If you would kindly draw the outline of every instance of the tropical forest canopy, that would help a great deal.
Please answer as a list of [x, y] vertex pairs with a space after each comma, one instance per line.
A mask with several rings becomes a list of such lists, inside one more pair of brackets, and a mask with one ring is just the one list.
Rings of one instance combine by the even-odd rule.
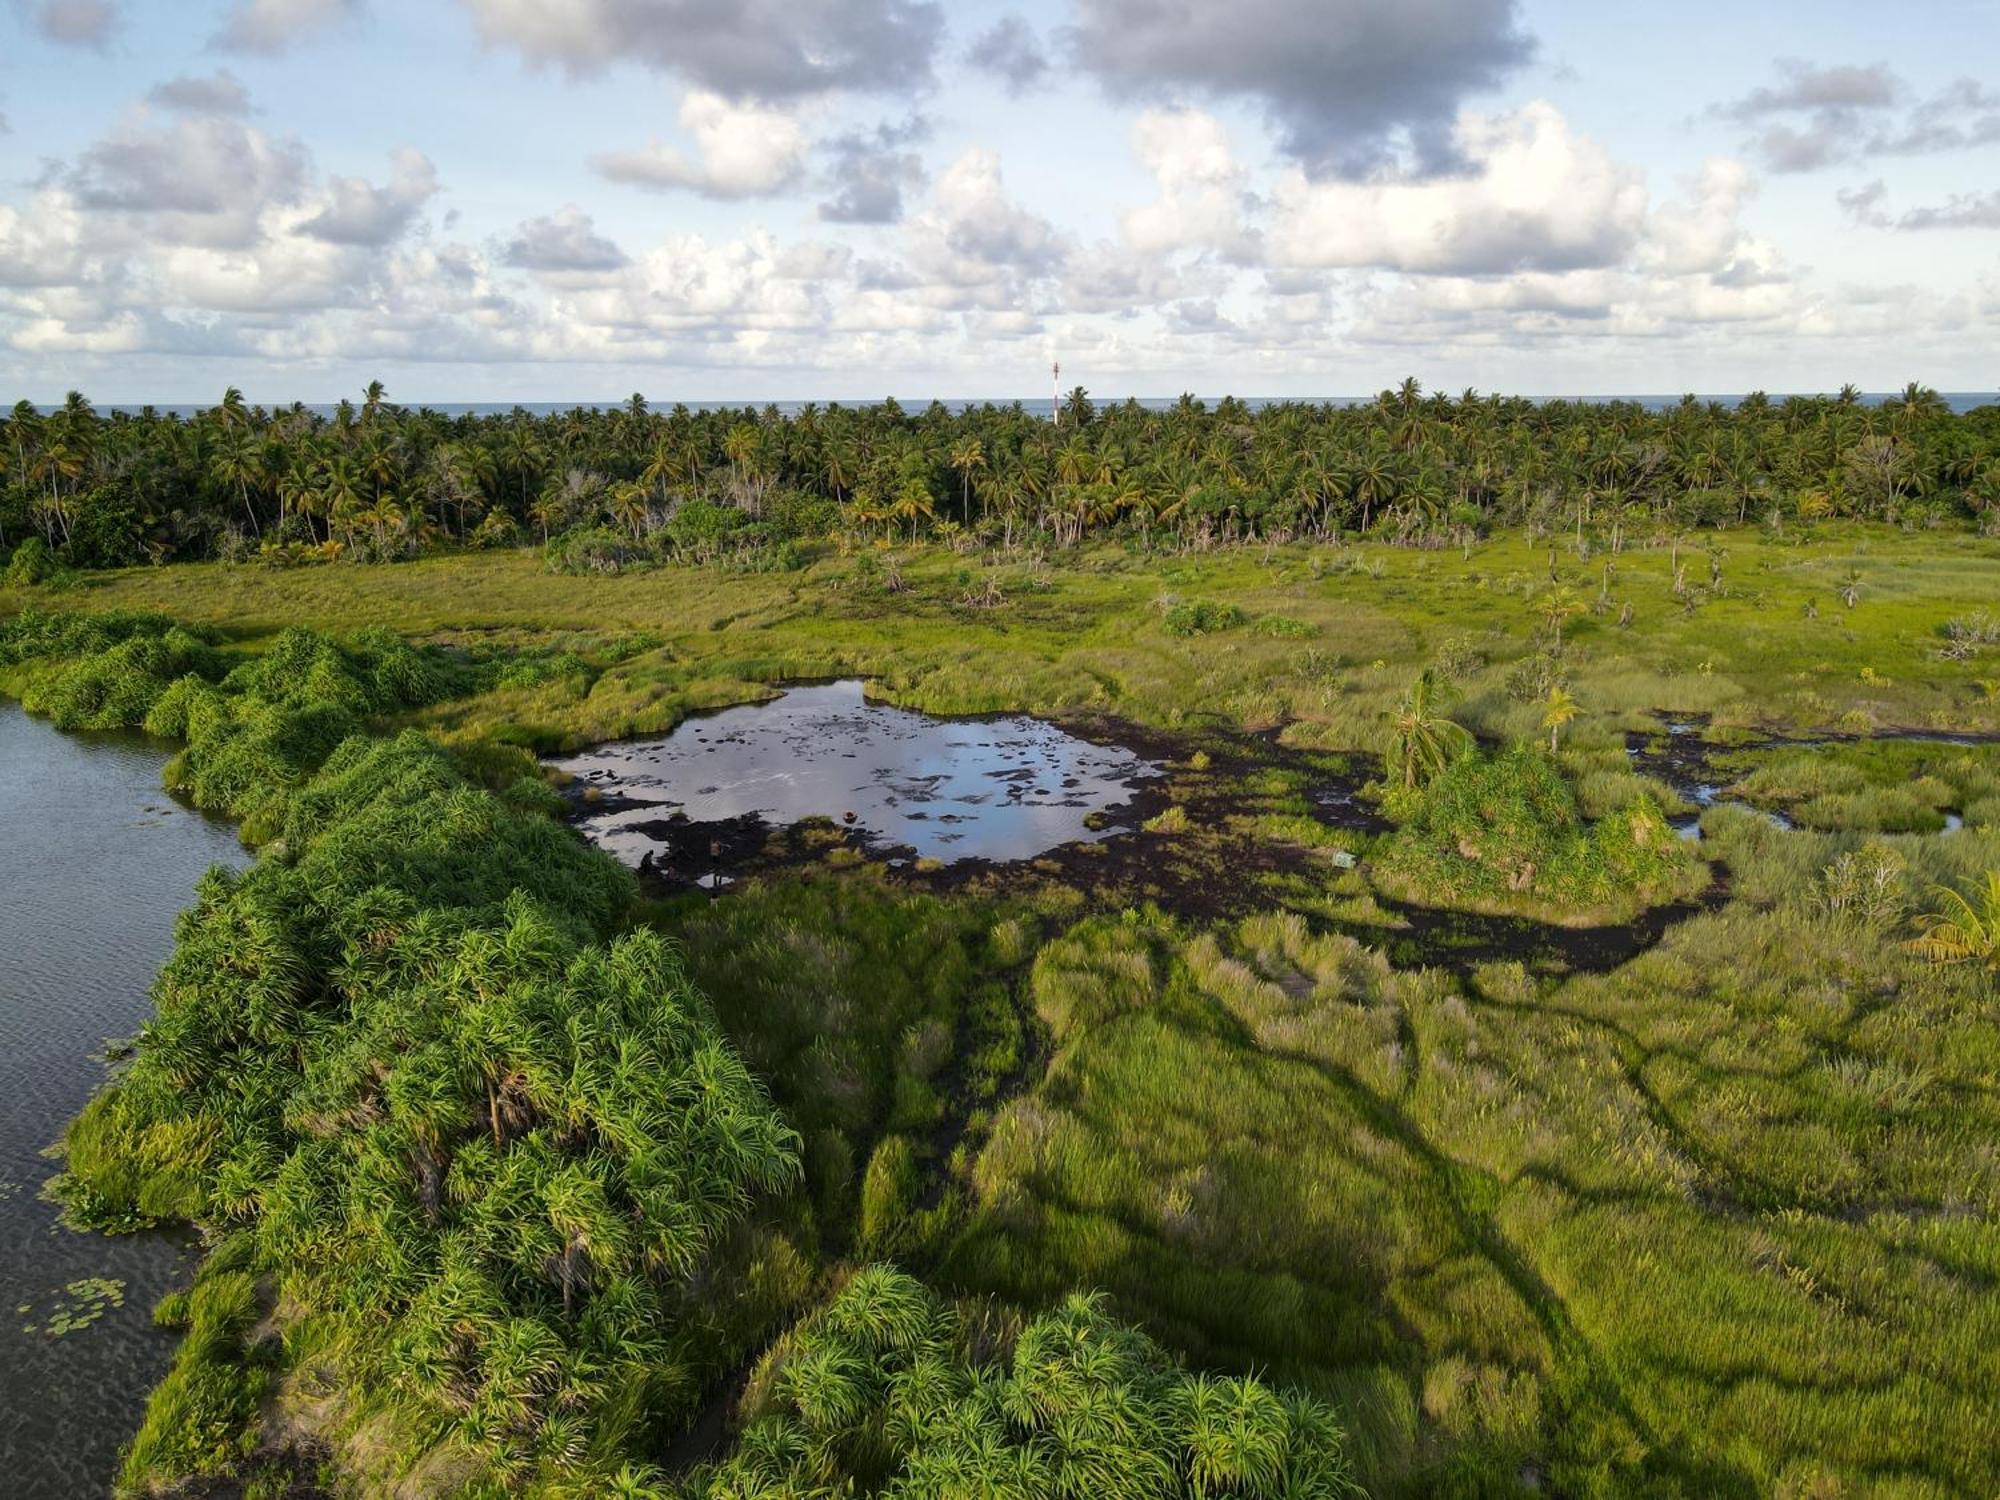
[[29, 535], [80, 567], [211, 557], [406, 556], [447, 540], [495, 546], [588, 531], [572, 559], [583, 566], [615, 566], [639, 556], [760, 552], [824, 535], [980, 537], [1059, 544], [1116, 531], [1178, 544], [1360, 532], [1407, 542], [1447, 543], [1493, 527], [1704, 527], [1837, 517], [1991, 527], [2000, 516], [2000, 406], [1955, 415], [1935, 392], [1917, 386], [1870, 406], [1850, 387], [1834, 397], [1747, 398], [1732, 407], [1688, 398], [1668, 408], [1422, 392], [1413, 379], [1363, 405], [1205, 403], [1186, 397], [1168, 411], [1094, 404], [1079, 387], [1052, 423], [1015, 405], [909, 411], [899, 406], [654, 411], [638, 396], [620, 408], [457, 416], [393, 405], [378, 384], [332, 413], [248, 406], [236, 389], [196, 416], [97, 411], [79, 394], [45, 416], [23, 401], [0, 426], [0, 548]]

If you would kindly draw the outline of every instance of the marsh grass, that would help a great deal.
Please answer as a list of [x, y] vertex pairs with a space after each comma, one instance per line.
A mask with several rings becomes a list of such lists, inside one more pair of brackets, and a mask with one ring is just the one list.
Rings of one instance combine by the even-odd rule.
[[[1038, 1088], [1005, 1109], [976, 1167], [972, 1215], [945, 1267], [954, 1286], [1026, 1299], [1067, 1283], [1105, 1286], [1115, 1307], [1207, 1363], [1255, 1369], [1328, 1393], [1357, 1437], [1371, 1490], [1421, 1493], [1456, 1484], [1505, 1487], [1531, 1455], [1560, 1490], [1754, 1495], [1867, 1480], [1892, 1467], [1902, 1494], [1974, 1493], [1995, 1481], [1985, 1430], [1996, 1373], [1989, 1275], [1999, 1174], [1991, 1085], [2000, 1068], [1991, 999], [1976, 984], [1899, 960], [1892, 932], [1822, 930], [1797, 904], [1699, 918], [1618, 974], [1551, 984], [1496, 965], [1466, 983], [1396, 972], [1350, 939], [1319, 935], [1298, 914], [1268, 913], [1221, 933], [1098, 919], [1054, 941], [1037, 964], [1034, 997], [1067, 1041]], [[1832, 846], [1735, 814], [1769, 832], [1768, 848], [1737, 840], [1731, 859], [1758, 868], [1803, 839], [1815, 874]], [[1759, 890], [1784, 886], [1784, 861], [1750, 881]]]
[[[747, 575], [716, 567], [675, 566], [633, 576], [550, 576], [534, 556], [504, 550], [386, 565], [281, 571], [202, 564], [91, 575], [80, 589], [0, 588], [0, 612], [45, 600], [88, 610], [145, 610], [224, 629], [235, 643], [254, 647], [293, 623], [350, 633], [372, 625], [467, 648], [545, 650], [560, 641], [655, 641], [612, 663], [494, 689], [490, 702], [441, 711], [448, 737], [527, 733], [542, 748], [665, 728], [693, 707], [753, 699], [780, 676], [867, 675], [894, 701], [941, 712], [1106, 710], [1167, 728], [1213, 713], [1238, 726], [1289, 723], [1294, 740], [1336, 748], [1379, 748], [1384, 714], [1414, 672], [1448, 645], [1475, 727], [1505, 717], [1505, 674], [1537, 641], [1529, 601], [1547, 587], [1544, 549], [1520, 536], [1483, 540], [1469, 558], [1361, 543], [1339, 549], [1369, 567], [1327, 568], [1324, 550], [1298, 545], [1160, 561], [1103, 546], [1073, 554], [1058, 568], [994, 559], [1008, 602], [998, 609], [966, 609], [957, 579], [964, 560], [948, 549], [912, 549], [899, 556], [902, 593], [854, 588], [850, 560], [828, 557], [797, 573]], [[1620, 591], [1643, 603], [1629, 628], [1589, 615], [1566, 627], [1562, 664], [1587, 717], [1656, 709], [1776, 727], [1827, 728], [1844, 722], [2000, 729], [2000, 701], [1980, 689], [1981, 663], [1938, 659], [1939, 631], [2000, 595], [2000, 542], [1959, 536], [1945, 549], [1927, 536], [1864, 528], [1830, 528], [1812, 536], [1732, 542], [1734, 586], [1688, 613], [1670, 607], [1670, 549], [1635, 546], [1619, 558]], [[1237, 627], [1180, 639], [1159, 628], [1161, 588], [1175, 595], [1311, 628], [1314, 638]], [[1871, 588], [1856, 608], [1803, 613], [1853, 565], [1866, 569]], [[1566, 582], [1595, 586], [1589, 562], [1558, 556]]]
[[[1250, 916], [1086, 907], [1061, 870], [929, 891], [868, 864], [748, 882], [732, 896], [634, 907], [615, 873], [582, 878], [573, 841], [503, 840], [507, 884], [569, 869], [591, 915], [678, 933], [719, 1027], [801, 1138], [802, 1172], [720, 1236], [669, 1361], [676, 1414], [841, 1279], [843, 1258], [884, 1239], [938, 1290], [995, 1298], [977, 1324], [999, 1342], [1080, 1287], [1183, 1361], [1313, 1393], [1335, 1412], [1370, 1493], [1937, 1497], [2000, 1492], [1993, 1435], [2000, 1320], [2000, 1012], [1978, 974], [1917, 963], [1893, 910], [2000, 864], [1992, 751], [1878, 738], [1814, 750], [1752, 749], [1725, 763], [1746, 795], [1809, 826], [1786, 832], [1742, 806], [1706, 811], [1703, 854], [1728, 868], [1730, 899], [1611, 974], [1545, 979], [1507, 963], [1405, 972], [1328, 921], [1394, 933], [1364, 874], [1305, 859], [1270, 879], [1202, 816], [1148, 847], [1205, 886], [1246, 893]], [[1174, 803], [1204, 812], [1227, 780], [1246, 829], [1324, 849], [1303, 776], [1231, 759], [1218, 732], [1271, 727], [1293, 749], [1378, 752], [1408, 680], [1436, 658], [1464, 693], [1455, 713], [1495, 750], [1545, 735], [1509, 682], [1524, 657], [1546, 657], [1584, 709], [1555, 761], [1585, 827], [1660, 791], [1629, 769], [1623, 735], [1702, 714], [1717, 742], [1774, 729], [2000, 728], [1989, 663], [1940, 657], [1941, 629], [2000, 594], [2000, 546], [1842, 528], [1780, 541], [1733, 537], [1727, 587], [1673, 602], [1668, 547], [1636, 544], [1619, 558], [1618, 590], [1634, 607], [1569, 620], [1558, 658], [1532, 617], [1548, 582], [1545, 546], [1513, 536], [1445, 555], [1365, 544], [1156, 558], [1100, 547], [1054, 565], [989, 559], [1002, 604], [968, 608], [957, 555], [910, 549], [893, 594], [838, 556], [781, 575], [669, 566], [637, 576], [554, 577], [512, 553], [292, 572], [200, 566], [89, 576], [59, 598], [102, 613], [73, 624], [81, 657], [188, 622], [201, 652], [147, 710], [192, 745], [177, 775], [297, 861], [380, 797], [384, 809], [318, 870], [451, 889], [450, 843], [396, 838], [445, 797], [477, 792], [549, 829], [526, 751], [667, 727], [694, 708], [757, 698], [785, 677], [854, 674], [913, 708], [1116, 716], [1189, 735], [1212, 759], [1175, 761]], [[72, 1131], [72, 1151], [107, 1217], [176, 1213], [259, 1182], [254, 1141], [162, 1118], [140, 1137], [98, 1105]], [[260, 724], [234, 671], [299, 622], [343, 638], [382, 624], [419, 639], [442, 687], [386, 707], [314, 701]], [[180, 1433], [236, 1434], [263, 1367], [236, 1315], [148, 1426], [146, 1467], [167, 1473]], [[393, 1476], [438, 1430], [428, 1406], [360, 1401], [347, 1425], [353, 1473]], [[424, 731], [449, 749], [399, 741], [321, 765], [310, 712]], [[295, 1385], [307, 1355], [352, 1358], [354, 1337], [322, 1315], [292, 1323], [282, 1364]], [[1162, 592], [1242, 611], [1238, 627], [1179, 637], [1161, 628]], [[1895, 856], [1896, 900], [1877, 908], [1831, 897], [1878, 845]], [[751, 1376], [759, 1410], [803, 1412], [776, 1359]], [[0, 685], [18, 693], [50, 676], [45, 657], [0, 654]], [[884, 1474], [880, 1427], [824, 1429]], [[446, 1444], [430, 1480], [480, 1474], [472, 1448]], [[83, 714], [129, 715], [126, 697], [77, 681]], [[1592, 566], [1559, 553], [1561, 583], [1594, 589]], [[135, 705], [166, 674], [134, 661]], [[1835, 597], [1854, 567], [1868, 584], [1851, 610]], [[379, 1426], [385, 1404], [412, 1421], [415, 1437]], [[0, 590], [0, 610], [59, 596]]]

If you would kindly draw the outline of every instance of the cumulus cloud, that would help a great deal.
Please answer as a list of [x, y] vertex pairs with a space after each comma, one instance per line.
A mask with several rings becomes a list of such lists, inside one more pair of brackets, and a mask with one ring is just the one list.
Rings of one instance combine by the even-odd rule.
[[148, 102], [162, 109], [198, 114], [242, 116], [250, 112], [250, 100], [246, 87], [231, 73], [226, 69], [207, 75], [181, 75], [158, 84], [147, 93]]
[[359, 177], [337, 177], [328, 182], [317, 210], [299, 226], [300, 233], [332, 244], [377, 247], [399, 240], [440, 186], [435, 167], [421, 151], [406, 147], [396, 154], [391, 181], [379, 187]]
[[592, 217], [572, 204], [552, 215], [523, 220], [502, 250], [506, 265], [537, 272], [557, 274], [600, 273], [621, 269], [629, 260], [614, 242], [596, 231]]
[[1653, 213], [1648, 224], [1642, 258], [1647, 267], [1670, 276], [1704, 274], [1746, 283], [1782, 274], [1774, 246], [1746, 235], [1739, 220], [1743, 207], [1758, 189], [1754, 176], [1742, 162], [1718, 156], [1707, 161], [1684, 195], [1663, 205]]
[[237, 0], [228, 13], [213, 43], [224, 50], [265, 55], [281, 54], [302, 39], [359, 14], [359, 0]]
[[963, 57], [970, 66], [999, 78], [1013, 94], [1022, 94], [1044, 79], [1050, 69], [1049, 59], [1040, 38], [1020, 16], [1009, 15], [1002, 18], [972, 41]]
[[2000, 98], [1973, 79], [1962, 79], [1898, 112], [1911, 91], [1884, 63], [1822, 67], [1792, 58], [1779, 63], [1780, 81], [1714, 107], [1710, 113], [1755, 128], [1747, 146], [1772, 172], [1801, 173], [1875, 156], [1911, 155], [1954, 150], [2000, 142]]
[[643, 149], [602, 154], [592, 159], [593, 168], [611, 180], [654, 190], [688, 190], [714, 199], [736, 199], [772, 195], [793, 186], [803, 175], [806, 139], [798, 119], [785, 108], [749, 102], [737, 103], [709, 91], [694, 91], [683, 98], [678, 116], [681, 126], [694, 138], [696, 156], [655, 141]]
[[[0, 204], [0, 333], [15, 350], [45, 353], [229, 353], [252, 358], [286, 340], [294, 352], [332, 340], [333, 320], [354, 334], [370, 319], [433, 321], [410, 308], [405, 242], [416, 213], [437, 189], [435, 172], [420, 152], [400, 152], [386, 186], [349, 178], [321, 179], [297, 141], [275, 138], [228, 115], [175, 108], [161, 114], [143, 108], [68, 164], [54, 166], [25, 205]], [[454, 315], [474, 317], [470, 303]]]
[[28, 25], [45, 39], [60, 45], [103, 51], [107, 46], [123, 20], [118, 6], [110, 0], [15, 0], [14, 7]]
[[911, 90], [927, 84], [944, 25], [942, 7], [930, 0], [703, 0], [464, 0], [488, 44], [516, 49], [528, 60], [582, 74], [630, 60], [684, 77], [700, 88], [734, 99], [787, 100], [838, 89]]
[[921, 156], [912, 147], [929, 136], [929, 121], [915, 115], [900, 123], [884, 123], [869, 131], [848, 132], [825, 143], [822, 149], [828, 161], [827, 183], [830, 195], [818, 206], [818, 216], [825, 222], [856, 224], [894, 223], [904, 215], [904, 193], [922, 186], [925, 175]]
[[1463, 114], [1452, 131], [1452, 150], [1471, 165], [1467, 174], [1442, 178], [1315, 182], [1297, 169], [1280, 178], [1275, 190], [1276, 215], [1269, 238], [1271, 259], [1275, 264], [1308, 267], [1379, 267], [1411, 272], [1474, 275], [1526, 271], [1559, 271], [1618, 263], [1632, 250], [1645, 226], [1647, 193], [1636, 171], [1615, 162], [1600, 144], [1574, 134], [1554, 106], [1538, 101], [1506, 114]]
[[999, 156], [990, 150], [976, 147], [967, 150], [937, 179], [928, 208], [913, 223], [912, 263], [939, 280], [962, 287], [1011, 285], [1018, 279], [1048, 275], [1058, 269], [1067, 250], [1065, 242], [1052, 223], [1015, 203], [1006, 191]]
[[1378, 168], [1405, 144], [1427, 170], [1455, 165], [1453, 123], [1466, 98], [1499, 85], [1532, 55], [1534, 43], [1519, 25], [1516, 0], [1327, 0], [1307, 6], [1292, 0], [1240, 0], [1229, 6], [1186, 0], [1078, 0], [1077, 22], [1066, 34], [1069, 53], [1116, 97], [1157, 103], [1163, 93], [1252, 102], [1277, 126], [1285, 149], [1312, 174], [1356, 175]]
[[1226, 128], [1215, 117], [1194, 109], [1148, 110], [1135, 123], [1131, 132], [1132, 150], [1158, 183], [1159, 197], [1153, 202], [1127, 211], [1120, 220], [1126, 241], [1141, 254], [1160, 254], [1186, 248], [1212, 247], [1235, 257], [1249, 254], [1255, 238], [1244, 222], [1246, 207], [1252, 203], [1245, 170], [1237, 163]]
[[257, 238], [261, 213], [270, 203], [295, 201], [306, 177], [305, 151], [295, 140], [275, 138], [232, 119], [210, 115], [181, 115], [157, 129], [144, 119], [127, 125], [87, 148], [64, 179], [83, 207], [127, 219], [136, 231], [167, 241], [217, 246], [242, 245]]

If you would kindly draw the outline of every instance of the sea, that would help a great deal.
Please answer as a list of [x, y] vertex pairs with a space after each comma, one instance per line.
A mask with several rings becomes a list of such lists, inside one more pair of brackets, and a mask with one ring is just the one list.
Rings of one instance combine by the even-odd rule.
[[[608, 410], [626, 406], [626, 398], [506, 402], [397, 402], [398, 407], [435, 412], [449, 417], [506, 415], [518, 411], [541, 417], [577, 410]], [[879, 404], [868, 400], [782, 400], [680, 401], [648, 399], [653, 410], [664, 411], [681, 404], [691, 411], [765, 409], [770, 406], [786, 417], [796, 416], [808, 406], [856, 408]], [[1664, 410], [1679, 404], [1684, 396], [1677, 394], [1587, 394], [1534, 397], [1540, 403], [1559, 401], [1592, 404], [1629, 403], [1651, 410]], [[938, 398], [941, 405], [954, 412], [985, 406], [1020, 406], [1027, 414], [1050, 418], [1055, 406], [1050, 397], [1032, 398]], [[1364, 406], [1378, 398], [1371, 396], [1330, 396], [1242, 397], [1243, 404], [1254, 410], [1276, 405]], [[1960, 414], [2000, 402], [2000, 392], [1940, 392], [1949, 409]], [[149, 406], [154, 412], [188, 418], [211, 408], [213, 403], [161, 403]], [[96, 406], [100, 414], [136, 414], [149, 408], [143, 403], [115, 402]], [[1698, 402], [1733, 407], [1744, 399], [1744, 393], [1697, 394]], [[1138, 397], [1137, 404], [1146, 410], [1169, 410], [1179, 397]], [[1860, 396], [1861, 405], [1872, 407], [1898, 398], [1900, 393], [1872, 392]], [[927, 409], [931, 397], [895, 398], [908, 412]], [[1091, 395], [1098, 410], [1123, 404], [1125, 397]], [[306, 403], [304, 409], [327, 417], [336, 412], [335, 403]], [[1773, 404], [1792, 394], [1833, 394], [1766, 392]], [[1222, 397], [1197, 397], [1212, 408]], [[45, 415], [58, 408], [39, 404], [35, 409]]]

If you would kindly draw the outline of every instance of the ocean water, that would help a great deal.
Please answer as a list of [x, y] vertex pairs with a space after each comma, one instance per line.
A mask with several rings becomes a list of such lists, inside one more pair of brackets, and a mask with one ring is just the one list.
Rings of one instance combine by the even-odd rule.
[[[604, 399], [589, 398], [564, 401], [483, 402], [407, 401], [397, 405], [449, 415], [502, 415], [519, 410], [539, 417], [577, 410], [607, 410], [625, 406], [628, 396]], [[745, 400], [729, 401], [680, 400], [690, 411], [762, 409], [772, 405], [784, 416], [795, 416], [807, 406], [861, 408], [877, 403], [871, 401]], [[1055, 408], [1051, 398], [985, 398], [937, 397], [941, 405], [954, 412], [987, 405], [1005, 407], [1017, 404], [1028, 414], [1048, 419]], [[1562, 400], [1587, 403], [1632, 402], [1652, 411], [1677, 406], [1683, 396], [1676, 394], [1581, 394], [1535, 398], [1544, 401]], [[1253, 410], [1279, 404], [1359, 406], [1371, 402], [1373, 395], [1305, 397], [1246, 396], [1240, 399]], [[1944, 392], [1940, 394], [1950, 409], [1961, 414], [1983, 405], [2000, 403], [2000, 392]], [[154, 411], [190, 418], [213, 403], [156, 403]], [[1140, 397], [1136, 403], [1146, 410], [1169, 410], [1179, 397]], [[1698, 394], [1698, 401], [1733, 406], [1743, 399], [1743, 393]], [[120, 402], [99, 405], [100, 414], [141, 411], [141, 404]], [[933, 397], [896, 397], [900, 404], [911, 413], [925, 409]], [[1898, 393], [1868, 392], [1859, 398], [1864, 406], [1878, 406]], [[1123, 396], [1091, 394], [1098, 409], [1123, 403]], [[337, 409], [334, 403], [305, 403], [306, 410], [328, 417]], [[677, 404], [673, 397], [647, 397], [655, 411], [667, 411]], [[1775, 404], [1790, 394], [1829, 394], [1833, 393], [1767, 393]], [[1199, 398], [1211, 408], [1223, 397], [1206, 396]], [[57, 408], [46, 405], [35, 408], [45, 414]]]

